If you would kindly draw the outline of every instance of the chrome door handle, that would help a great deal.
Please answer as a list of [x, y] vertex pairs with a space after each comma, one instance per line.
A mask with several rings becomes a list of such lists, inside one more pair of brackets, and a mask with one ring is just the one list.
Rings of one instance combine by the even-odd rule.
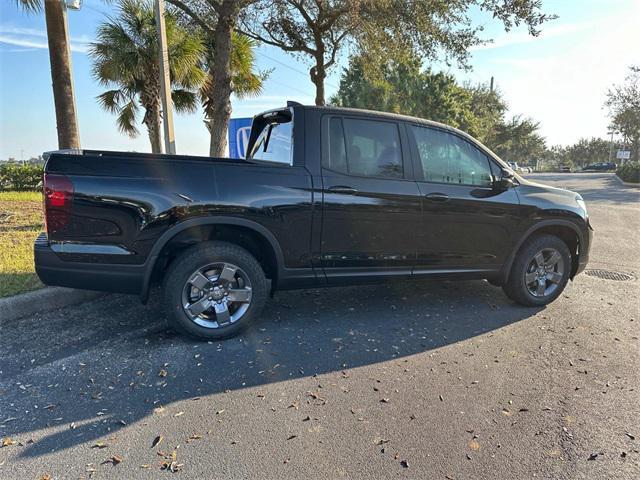
[[423, 197], [431, 201], [440, 202], [445, 202], [449, 200], [449, 196], [447, 194], [439, 193], [429, 193], [431, 194], [427, 194]]
[[353, 194], [357, 193], [357, 189], [354, 188], [349, 186], [341, 185], [338, 185], [327, 188], [330, 193], [351, 194]]

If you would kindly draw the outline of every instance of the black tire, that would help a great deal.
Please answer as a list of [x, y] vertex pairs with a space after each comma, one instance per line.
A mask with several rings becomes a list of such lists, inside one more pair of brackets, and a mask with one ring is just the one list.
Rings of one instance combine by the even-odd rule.
[[[569, 279], [572, 265], [571, 253], [564, 241], [554, 235], [540, 235], [527, 240], [519, 250], [513, 263], [507, 281], [502, 288], [506, 295], [517, 303], [527, 306], [543, 306], [552, 302], [562, 293]], [[557, 276], [556, 287], [549, 295], [537, 296], [530, 291], [524, 275], [535, 273], [530, 271], [535, 256], [541, 251], [558, 251], [563, 263], [562, 274]], [[550, 287], [552, 282], [547, 282]]]
[[[268, 282], [260, 265], [254, 257], [244, 249], [236, 245], [224, 242], [210, 241], [190, 248], [178, 256], [170, 265], [165, 275], [163, 287], [164, 302], [168, 312], [169, 325], [179, 332], [194, 338], [211, 340], [227, 338], [235, 335], [247, 326], [260, 315], [268, 294], [269, 288]], [[207, 327], [199, 325], [188, 315], [183, 307], [183, 291], [187, 288], [192, 275], [200, 269], [213, 264], [233, 264], [248, 278], [251, 292], [248, 308], [237, 320], [213, 327]], [[212, 313], [213, 317], [217, 317], [216, 313]]]

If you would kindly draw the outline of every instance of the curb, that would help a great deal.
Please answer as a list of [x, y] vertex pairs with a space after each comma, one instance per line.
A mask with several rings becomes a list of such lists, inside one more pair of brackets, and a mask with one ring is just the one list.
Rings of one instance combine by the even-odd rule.
[[30, 315], [36, 313], [61, 308], [67, 306], [81, 303], [106, 295], [106, 292], [100, 292], [74, 289], [62, 287], [46, 287], [41, 289], [5, 298], [0, 298], [0, 321], [11, 320]]
[[636, 183], [626, 182], [621, 179], [617, 174], [614, 174], [615, 178], [622, 184], [626, 186], [631, 187], [640, 188], [640, 183]]

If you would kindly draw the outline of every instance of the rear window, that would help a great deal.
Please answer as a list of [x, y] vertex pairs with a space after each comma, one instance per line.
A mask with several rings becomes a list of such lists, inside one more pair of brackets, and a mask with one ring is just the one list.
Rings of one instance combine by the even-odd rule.
[[292, 128], [293, 122], [290, 120], [282, 123], [276, 123], [266, 124], [260, 132], [251, 152], [250, 159], [288, 165], [292, 165]]

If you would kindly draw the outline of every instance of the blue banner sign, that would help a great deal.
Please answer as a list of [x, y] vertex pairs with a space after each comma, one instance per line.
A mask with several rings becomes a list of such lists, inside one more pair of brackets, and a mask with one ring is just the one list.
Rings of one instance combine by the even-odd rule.
[[245, 158], [246, 154], [246, 150], [249, 139], [252, 121], [252, 118], [236, 118], [230, 120], [228, 130], [229, 158]]

